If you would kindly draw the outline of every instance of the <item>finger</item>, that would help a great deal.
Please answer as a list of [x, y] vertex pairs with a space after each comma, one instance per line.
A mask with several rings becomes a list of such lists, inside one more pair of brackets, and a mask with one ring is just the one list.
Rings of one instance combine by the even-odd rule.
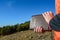
[[37, 28], [38, 32], [40, 32], [39, 27]]
[[42, 14], [45, 19], [46, 14], [45, 16], [46, 13], [46, 12]]
[[55, 15], [52, 13], [54, 12], [49, 11], [51, 12], [49, 12], [51, 16]]
[[45, 17], [44, 13], [43, 15], [42, 13], [43, 17]]
[[51, 17], [55, 16], [54, 15], [53, 12], [49, 11], [51, 12], [49, 12]]
[[45, 12], [44, 14], [46, 17], [47, 12]]
[[42, 32], [42, 26], [40, 29], [40, 32]]
[[46, 16], [50, 16], [48, 15], [51, 13], [47, 12]]
[[36, 28], [34, 28], [34, 32], [36, 32]]
[[38, 32], [38, 28], [37, 30], [38, 27], [36, 27], [36, 32]]
[[49, 13], [52, 15], [54, 15], [53, 12], [50, 11]]
[[41, 25], [39, 28], [39, 32], [41, 32]]

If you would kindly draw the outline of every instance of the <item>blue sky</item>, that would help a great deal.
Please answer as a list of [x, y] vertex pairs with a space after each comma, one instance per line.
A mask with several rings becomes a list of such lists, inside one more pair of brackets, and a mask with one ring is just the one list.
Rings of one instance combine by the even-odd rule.
[[33, 15], [40, 14], [47, 11], [51, 11], [54, 12], [55, 15], [55, 7], [54, 0], [0, 0], [0, 27], [6, 25], [13, 25], [18, 23], [22, 23], [26, 21], [30, 20], [31, 16]]

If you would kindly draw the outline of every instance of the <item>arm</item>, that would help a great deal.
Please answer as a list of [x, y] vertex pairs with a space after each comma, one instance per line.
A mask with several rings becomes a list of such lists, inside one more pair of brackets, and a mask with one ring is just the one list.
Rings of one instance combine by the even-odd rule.
[[58, 15], [55, 16], [55, 17], [50, 20], [50, 23], [49, 23], [52, 30], [60, 30], [60, 14]]

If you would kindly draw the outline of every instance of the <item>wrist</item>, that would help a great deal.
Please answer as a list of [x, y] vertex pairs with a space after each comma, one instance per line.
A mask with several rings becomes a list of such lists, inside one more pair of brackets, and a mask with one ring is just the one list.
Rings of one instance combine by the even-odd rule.
[[49, 24], [48, 25], [48, 30], [51, 30], [51, 28]]

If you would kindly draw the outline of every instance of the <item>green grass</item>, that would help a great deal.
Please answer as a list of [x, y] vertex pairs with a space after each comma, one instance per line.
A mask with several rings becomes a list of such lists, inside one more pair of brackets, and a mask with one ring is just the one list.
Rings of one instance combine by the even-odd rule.
[[25, 30], [27, 31], [23, 31], [19, 32], [9, 35], [4, 36], [0, 38], [0, 40], [52, 40], [51, 36], [51, 32], [46, 32], [42, 34], [43, 33], [36, 33], [32, 30]]

